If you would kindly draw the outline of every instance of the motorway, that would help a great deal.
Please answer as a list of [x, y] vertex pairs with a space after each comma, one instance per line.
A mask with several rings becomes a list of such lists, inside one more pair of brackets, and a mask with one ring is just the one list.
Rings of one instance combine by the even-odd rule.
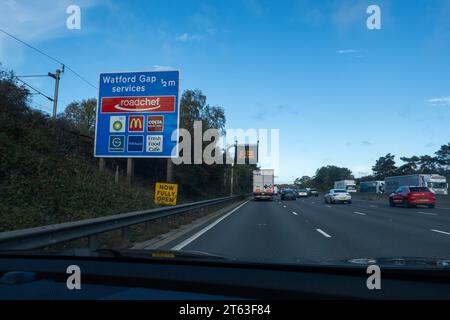
[[324, 203], [322, 197], [311, 197], [294, 201], [248, 201], [206, 226], [168, 244], [164, 249], [199, 251], [246, 260], [285, 260], [291, 262], [330, 262], [358, 258], [419, 257], [442, 258], [450, 258], [450, 210], [442, 208], [391, 208], [388, 204], [358, 200], [354, 200], [352, 205], [340, 204], [329, 205]]

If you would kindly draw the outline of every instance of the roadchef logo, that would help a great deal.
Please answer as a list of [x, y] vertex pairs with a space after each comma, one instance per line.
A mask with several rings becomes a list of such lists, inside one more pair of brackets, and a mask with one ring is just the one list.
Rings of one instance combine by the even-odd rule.
[[175, 112], [175, 96], [149, 96], [147, 97], [120, 97], [102, 98], [101, 109], [101, 113], [113, 113], [136, 112]]

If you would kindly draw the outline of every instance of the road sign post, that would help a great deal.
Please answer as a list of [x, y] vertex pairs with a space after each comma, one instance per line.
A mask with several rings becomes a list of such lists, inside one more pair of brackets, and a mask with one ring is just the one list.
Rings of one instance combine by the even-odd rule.
[[99, 158], [99, 171], [102, 172], [104, 171], [105, 167], [105, 159], [103, 158]]
[[134, 171], [134, 163], [133, 158], [128, 158], [127, 161], [127, 184], [130, 185], [133, 177]]
[[173, 182], [173, 163], [171, 159], [167, 159], [167, 163], [166, 178], [167, 182]]

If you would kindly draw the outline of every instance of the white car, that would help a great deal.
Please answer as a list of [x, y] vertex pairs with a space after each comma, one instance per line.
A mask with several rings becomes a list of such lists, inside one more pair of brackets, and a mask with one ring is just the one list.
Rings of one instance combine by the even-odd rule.
[[347, 190], [337, 189], [331, 189], [326, 195], [325, 193], [324, 199], [325, 203], [331, 203], [329, 204], [336, 203], [346, 203], [351, 204], [352, 202], [352, 198], [350, 194]]

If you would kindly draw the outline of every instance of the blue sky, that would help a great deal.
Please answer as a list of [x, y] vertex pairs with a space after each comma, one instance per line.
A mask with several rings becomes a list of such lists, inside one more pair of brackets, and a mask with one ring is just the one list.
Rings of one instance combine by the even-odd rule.
[[[431, 154], [450, 139], [450, 0], [392, 1], [319, 1], [311, 0], [289, 1], [114, 1], [110, 0], [50, 1], [25, 1], [2, 0], [0, 4], [0, 26], [65, 63], [96, 85], [100, 71], [143, 70], [165, 67], [181, 69], [182, 75], [182, 89], [200, 89], [207, 95], [209, 104], [225, 107], [228, 128], [280, 128], [280, 165], [277, 174], [279, 182], [290, 182], [296, 177], [313, 174], [319, 166], [331, 164], [349, 167], [357, 176], [367, 174], [377, 158], [391, 152], [398, 157], [416, 154]], [[57, 68], [58, 64], [0, 34], [0, 59], [4, 67], [15, 70], [16, 74], [44, 74]], [[61, 80], [60, 109], [72, 101], [96, 96], [97, 91], [67, 71]], [[382, 30], [368, 30], [366, 26], [368, 4], [377, 4], [381, 7]], [[68, 30], [65, 25], [68, 15], [65, 10], [71, 3], [81, 6], [81, 30]], [[54, 83], [48, 77], [27, 80], [51, 96]], [[34, 105], [45, 111], [51, 111], [51, 103], [36, 95]]]

